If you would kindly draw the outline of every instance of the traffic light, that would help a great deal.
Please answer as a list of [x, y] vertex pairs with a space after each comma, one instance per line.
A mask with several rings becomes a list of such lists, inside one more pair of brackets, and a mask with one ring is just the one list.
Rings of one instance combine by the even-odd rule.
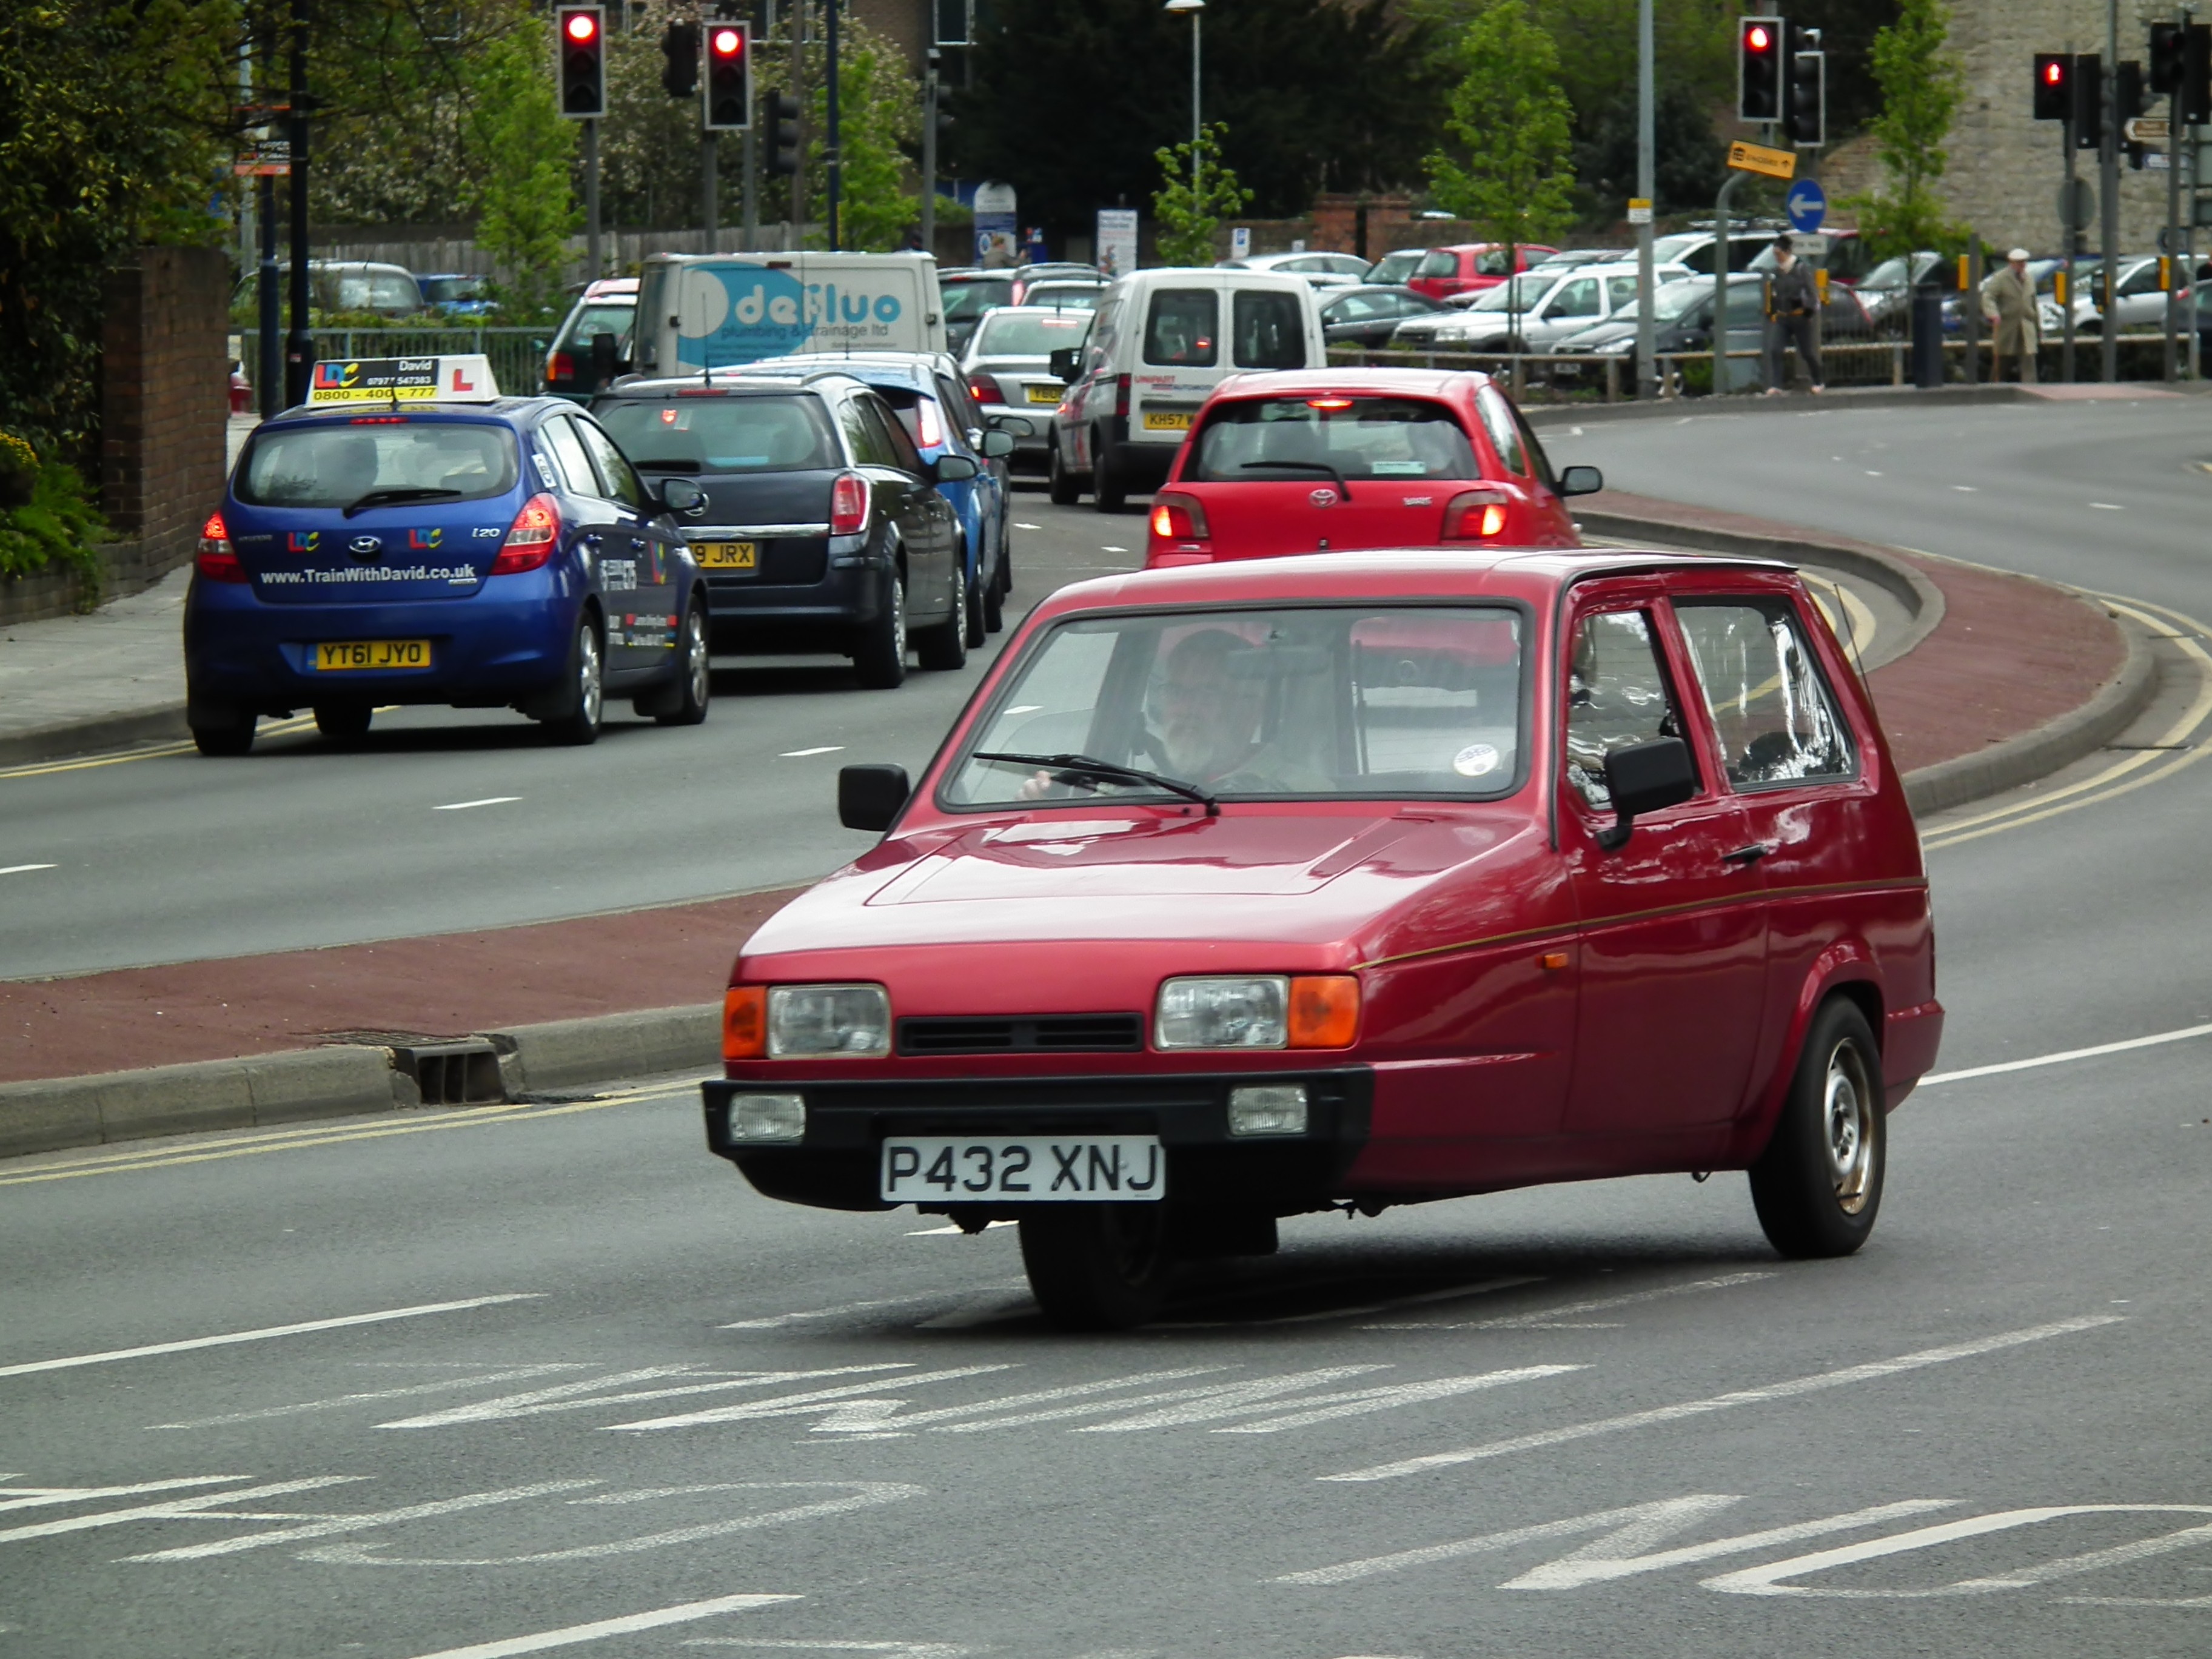
[[2112, 119], [2123, 128], [2118, 140], [2130, 167], [2140, 171], [2146, 166], [2146, 147], [2128, 141], [2124, 125], [2146, 111], [2148, 102], [2142, 64], [2133, 61], [2121, 61], [2115, 65], [2114, 106]]
[[2104, 136], [2106, 111], [2102, 58], [2099, 54], [2077, 54], [2072, 58], [2073, 115], [2076, 148], [2094, 150], [2100, 148]]
[[1789, 58], [1784, 126], [1794, 147], [1819, 149], [1825, 142], [1825, 52], [1820, 49], [1820, 31], [1790, 25], [1788, 30], [1791, 49]]
[[597, 118], [605, 113], [605, 40], [603, 10], [598, 6], [562, 6], [556, 10], [561, 113], [566, 118]]
[[2212, 24], [2191, 23], [2182, 52], [2181, 84], [2184, 123], [2191, 126], [2212, 123]]
[[1782, 118], [1784, 84], [1782, 69], [1784, 22], [1776, 16], [1749, 16], [1739, 21], [1739, 118], [1746, 122], [1769, 123]]
[[697, 88], [700, 38], [699, 25], [694, 21], [671, 21], [665, 31], [661, 45], [665, 60], [661, 82], [670, 96], [680, 99], [690, 96]]
[[750, 100], [749, 30], [744, 22], [719, 18], [704, 24], [707, 60], [703, 128], [710, 131], [743, 130], [750, 125]]
[[2186, 37], [2182, 25], [2168, 22], [2154, 22], [2149, 25], [2148, 76], [2149, 90], [2161, 96], [2172, 94], [2182, 82]]
[[2074, 115], [2074, 95], [2072, 84], [2073, 58], [2071, 54], [2035, 54], [2034, 60], [2033, 119], [2066, 121]]
[[764, 158], [767, 173], [772, 176], [793, 176], [799, 171], [798, 101], [787, 92], [776, 92], [769, 98], [770, 129]]

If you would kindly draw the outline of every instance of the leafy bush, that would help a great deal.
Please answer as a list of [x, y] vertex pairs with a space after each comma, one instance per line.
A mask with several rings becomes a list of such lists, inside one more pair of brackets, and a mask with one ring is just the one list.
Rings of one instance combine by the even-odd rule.
[[93, 545], [106, 535], [106, 528], [82, 479], [74, 469], [61, 463], [41, 464], [29, 445], [13, 435], [0, 434], [0, 500], [11, 503], [0, 511], [0, 578], [27, 575], [57, 565], [74, 568], [82, 579], [82, 601], [88, 606], [97, 599], [101, 569]]

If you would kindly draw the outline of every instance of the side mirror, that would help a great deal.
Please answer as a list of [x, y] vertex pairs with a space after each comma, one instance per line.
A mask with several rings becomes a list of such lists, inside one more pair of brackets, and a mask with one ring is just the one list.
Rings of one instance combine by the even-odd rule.
[[1079, 376], [1078, 363], [1079, 351], [1077, 348], [1062, 348], [1053, 350], [1048, 356], [1048, 372], [1065, 384], [1073, 383]]
[[659, 501], [666, 510], [683, 516], [696, 517], [704, 513], [708, 501], [707, 494], [700, 485], [687, 478], [672, 477], [663, 480], [659, 489]]
[[838, 781], [838, 808], [841, 824], [847, 829], [879, 833], [888, 830], [912, 793], [907, 774], [902, 767], [887, 764], [860, 764], [842, 767]]
[[1564, 497], [1595, 494], [1603, 490], [1604, 483], [1601, 472], [1597, 467], [1584, 465], [1567, 466], [1560, 474], [1558, 485], [1558, 493]]
[[1021, 416], [1012, 414], [998, 414], [987, 416], [986, 424], [988, 429], [1008, 434], [1018, 438], [1035, 435], [1036, 428], [1030, 421]]
[[1608, 793], [1616, 816], [1615, 824], [1598, 836], [1598, 845], [1605, 851], [1616, 850], [1628, 841], [1635, 817], [1686, 801], [1697, 793], [1696, 772], [1687, 744], [1680, 738], [1666, 737], [1621, 746], [1608, 752], [1604, 767]]
[[935, 482], [943, 483], [961, 481], [974, 478], [981, 471], [978, 464], [970, 457], [948, 453], [939, 457], [934, 464], [933, 471]]
[[1003, 459], [1012, 455], [1015, 448], [1015, 439], [1011, 434], [1002, 429], [992, 429], [982, 434], [981, 450], [985, 457], [994, 459]]

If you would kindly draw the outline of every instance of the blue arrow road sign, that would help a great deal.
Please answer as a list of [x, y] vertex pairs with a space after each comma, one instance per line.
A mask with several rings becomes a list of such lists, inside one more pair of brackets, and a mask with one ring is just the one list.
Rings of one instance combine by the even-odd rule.
[[1826, 194], [1816, 180], [1801, 178], [1791, 185], [1784, 199], [1789, 222], [1796, 231], [1808, 234], [1816, 232], [1823, 222], [1827, 204]]

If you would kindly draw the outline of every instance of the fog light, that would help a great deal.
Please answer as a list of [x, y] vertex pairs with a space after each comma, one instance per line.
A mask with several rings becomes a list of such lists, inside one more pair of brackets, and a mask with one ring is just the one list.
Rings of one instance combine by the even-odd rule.
[[805, 1126], [805, 1109], [803, 1097], [796, 1094], [748, 1094], [731, 1097], [728, 1110], [728, 1133], [732, 1142], [791, 1142], [803, 1139]]
[[1228, 1119], [1230, 1133], [1238, 1136], [1304, 1134], [1308, 1126], [1308, 1094], [1304, 1085], [1235, 1086], [1229, 1092]]

